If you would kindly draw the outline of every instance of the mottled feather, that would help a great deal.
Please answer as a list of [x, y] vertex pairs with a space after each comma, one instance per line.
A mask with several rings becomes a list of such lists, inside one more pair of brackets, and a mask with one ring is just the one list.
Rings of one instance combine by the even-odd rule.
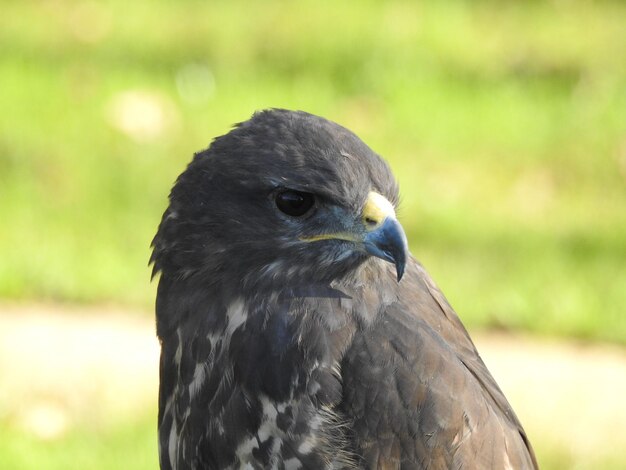
[[[194, 157], [175, 185], [153, 244], [154, 274], [160, 273], [156, 306], [157, 332], [161, 345], [158, 428], [161, 469], [227, 469], [231, 468], [322, 469], [359, 468], [384, 469], [537, 469], [534, 453], [515, 414], [479, 356], [462, 323], [419, 262], [410, 257], [403, 280], [398, 282], [392, 265], [369, 255], [353, 243], [341, 239], [307, 244], [300, 239], [303, 234], [347, 231], [363, 209], [367, 195], [373, 190], [397, 206], [399, 189], [386, 163], [350, 131], [327, 120], [301, 112], [274, 110], [258, 113]], [[272, 197], [282, 187], [312, 193], [316, 199], [316, 213], [310, 217], [290, 218], [276, 210]]]

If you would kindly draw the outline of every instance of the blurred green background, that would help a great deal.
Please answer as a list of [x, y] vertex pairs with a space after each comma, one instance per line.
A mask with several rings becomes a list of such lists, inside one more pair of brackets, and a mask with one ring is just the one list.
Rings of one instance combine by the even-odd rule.
[[[400, 181], [403, 198], [400, 213], [414, 255], [424, 263], [469, 327], [528, 331], [538, 334], [626, 344], [626, 3], [619, 1], [353, 1], [339, 2], [301, 1], [33, 1], [3, 0], [0, 12], [0, 299], [73, 303], [111, 303], [150, 312], [156, 286], [149, 283], [149, 247], [172, 183], [195, 152], [258, 109], [273, 107], [300, 109], [332, 119], [353, 130], [389, 162]], [[106, 430], [91, 439], [91, 427], [41, 448], [35, 439], [0, 426], [0, 465], [8, 468], [65, 468], [73, 455], [100, 456], [86, 466], [96, 468], [154, 468], [155, 462], [153, 414], [102, 424]], [[538, 447], [541, 457], [559, 469], [560, 451]]]

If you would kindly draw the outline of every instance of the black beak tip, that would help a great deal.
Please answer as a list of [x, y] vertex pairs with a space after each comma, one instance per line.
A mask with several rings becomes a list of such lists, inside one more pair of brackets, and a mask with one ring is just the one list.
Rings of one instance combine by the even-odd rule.
[[399, 283], [402, 278], [404, 274], [405, 267], [405, 263], [404, 261], [402, 262], [396, 262], [395, 267], [396, 265], [397, 280]]
[[388, 218], [381, 226], [368, 234], [365, 239], [365, 248], [368, 253], [394, 264], [396, 268], [397, 280], [400, 281], [404, 275], [408, 249], [406, 237], [401, 225], [394, 219]]
[[397, 280], [399, 283], [403, 276], [405, 271], [406, 261], [406, 256], [407, 250], [406, 237], [400, 237], [402, 241], [399, 246], [395, 251], [393, 255], [393, 261], [396, 268]]

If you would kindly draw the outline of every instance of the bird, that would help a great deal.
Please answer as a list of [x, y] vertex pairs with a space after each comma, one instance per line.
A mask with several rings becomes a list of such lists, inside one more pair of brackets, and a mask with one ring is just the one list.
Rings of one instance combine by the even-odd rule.
[[204, 469], [535, 469], [539, 466], [528, 437], [505, 396], [486, 367], [460, 319], [422, 265], [409, 252], [406, 234], [396, 214], [400, 190], [388, 164], [351, 131], [329, 120], [301, 111], [269, 109], [257, 112], [196, 154], [171, 188], [169, 202], [152, 243], [153, 276], [159, 276], [156, 298], [156, 331], [161, 345], [158, 408], [159, 463], [163, 470]]

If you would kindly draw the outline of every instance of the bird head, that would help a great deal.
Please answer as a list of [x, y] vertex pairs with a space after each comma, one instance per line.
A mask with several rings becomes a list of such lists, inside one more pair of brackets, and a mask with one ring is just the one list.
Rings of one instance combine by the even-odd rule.
[[197, 154], [175, 183], [170, 195], [170, 204], [164, 215], [154, 241], [152, 258], [155, 270], [180, 279], [198, 275], [209, 284], [236, 286], [240, 289], [332, 281], [348, 274], [368, 259], [379, 258], [395, 265], [397, 280], [402, 277], [408, 252], [406, 236], [395, 215], [398, 198], [397, 184], [387, 164], [352, 132], [332, 122], [306, 113], [283, 110], [270, 110], [257, 113], [249, 120], [236, 126], [231, 132], [214, 140], [208, 149]]

